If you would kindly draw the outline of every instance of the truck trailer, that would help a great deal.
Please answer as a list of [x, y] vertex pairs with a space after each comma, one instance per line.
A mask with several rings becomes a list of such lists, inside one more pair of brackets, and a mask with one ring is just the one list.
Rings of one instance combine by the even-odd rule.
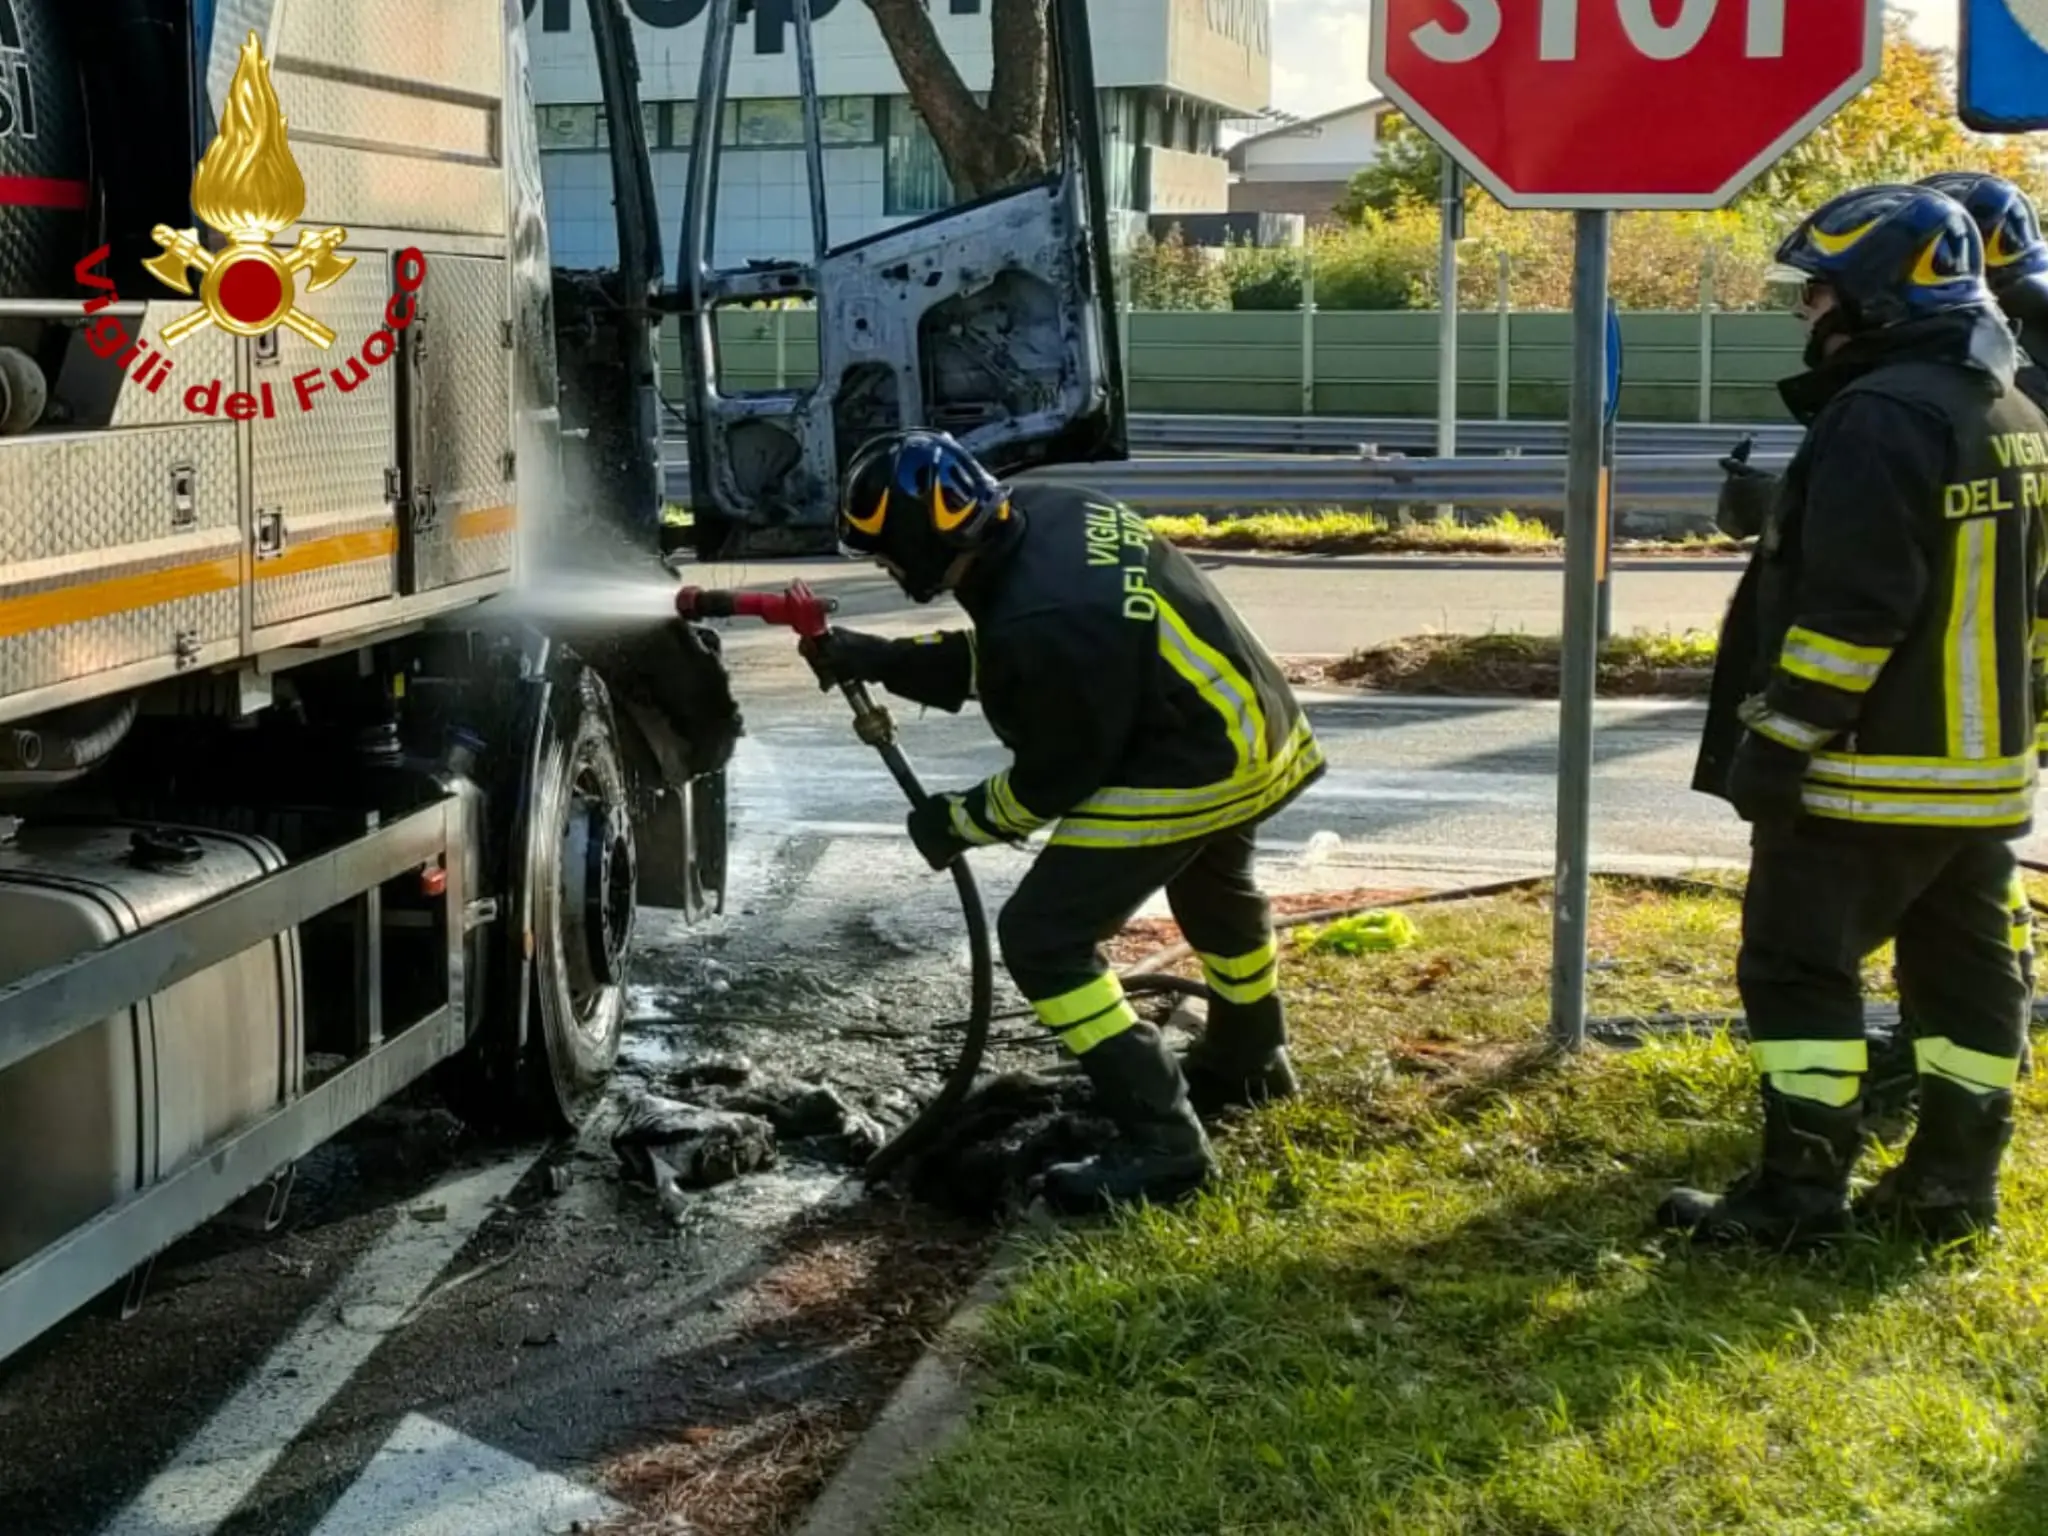
[[[619, 260], [596, 272], [552, 265], [520, 0], [0, 0], [0, 1361], [98, 1296], [134, 1308], [158, 1253], [231, 1206], [275, 1226], [298, 1159], [390, 1097], [429, 1078], [469, 1123], [521, 1137], [572, 1132], [601, 1099], [619, 1050], [638, 908], [668, 907], [699, 923], [724, 907], [728, 762], [742, 726], [714, 629], [678, 622], [584, 634], [522, 622], [503, 602], [541, 571], [624, 557], [648, 568], [829, 540], [838, 472], [868, 434], [899, 425], [946, 424], [1005, 472], [1125, 453], [1085, 3], [1053, 0], [1053, 90], [1063, 147], [1022, 184], [849, 246], [828, 243], [808, 4], [793, 0], [819, 239], [810, 255], [723, 271], [711, 262], [725, 72], [750, 0], [711, 0], [696, 144], [673, 282], [664, 259], [631, 32], [620, 0], [587, 0], [607, 122]], [[716, 328], [722, 308], [796, 297], [819, 307], [822, 370], [811, 387], [748, 394], [720, 380]], [[685, 517], [664, 506], [664, 416], [687, 422], [692, 490]], [[662, 399], [657, 334], [680, 323], [687, 392]]]

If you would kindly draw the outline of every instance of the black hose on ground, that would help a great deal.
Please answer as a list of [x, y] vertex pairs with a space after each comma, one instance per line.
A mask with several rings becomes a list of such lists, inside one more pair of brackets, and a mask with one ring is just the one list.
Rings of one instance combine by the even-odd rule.
[[[993, 1012], [994, 966], [988, 919], [973, 872], [964, 853], [950, 864], [969, 944], [971, 967], [970, 1009], [956, 1061], [941, 1089], [906, 1126], [871, 1156], [861, 1171], [864, 1182], [871, 1186], [884, 1180], [910, 1157], [933, 1141], [940, 1127], [971, 1090], [986, 1051]], [[913, 807], [924, 804], [929, 797], [894, 740], [872, 742]], [[855, 697], [852, 688], [847, 689], [859, 714], [866, 696]]]

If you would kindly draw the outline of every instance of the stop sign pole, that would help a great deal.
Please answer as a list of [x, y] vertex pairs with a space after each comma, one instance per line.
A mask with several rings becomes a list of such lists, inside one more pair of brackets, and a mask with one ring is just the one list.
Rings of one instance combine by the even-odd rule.
[[1370, 76], [1375, 86], [1507, 208], [1574, 210], [1573, 341], [1568, 442], [1551, 1007], [1552, 1041], [1575, 1050], [1585, 1039], [1593, 733], [1606, 505], [1601, 486], [1611, 216], [1616, 210], [1719, 209], [1875, 78], [1881, 68], [1884, 0], [1484, 0], [1372, 0]]

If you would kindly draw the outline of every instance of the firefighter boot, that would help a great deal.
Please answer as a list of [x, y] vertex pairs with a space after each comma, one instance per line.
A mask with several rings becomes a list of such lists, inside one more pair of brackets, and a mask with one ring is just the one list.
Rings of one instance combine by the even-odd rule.
[[1249, 1004], [1233, 1003], [1210, 993], [1206, 1027], [1182, 1058], [1181, 1064], [1190, 1100], [1198, 1116], [1206, 1122], [1228, 1112], [1291, 1097], [1300, 1090], [1287, 1050], [1284, 1007], [1277, 992]]
[[1142, 1021], [1081, 1054], [1079, 1061], [1093, 1087], [1098, 1110], [1117, 1126], [1118, 1138], [1099, 1154], [1078, 1162], [1055, 1164], [1046, 1171], [1043, 1190], [1053, 1207], [1068, 1212], [1098, 1210], [1107, 1205], [1142, 1200], [1166, 1205], [1194, 1191], [1217, 1172], [1213, 1152], [1189, 1101], [1177, 1060], [1156, 1027]]
[[1905, 1228], [1938, 1243], [1995, 1230], [1998, 1211], [1998, 1173], [2012, 1130], [2013, 1093], [2006, 1091], [1979, 1093], [1938, 1075], [1922, 1078], [1920, 1122], [1901, 1162], [1883, 1175], [1857, 1202], [1856, 1215], [1874, 1225]]
[[1739, 1177], [1721, 1197], [1686, 1188], [1674, 1189], [1658, 1208], [1658, 1224], [1707, 1242], [1747, 1242], [1766, 1248], [1786, 1249], [1824, 1241], [1849, 1227], [1848, 1181], [1862, 1145], [1862, 1107], [1857, 1101], [1841, 1108], [1784, 1096], [1765, 1084], [1763, 1146], [1760, 1166]]

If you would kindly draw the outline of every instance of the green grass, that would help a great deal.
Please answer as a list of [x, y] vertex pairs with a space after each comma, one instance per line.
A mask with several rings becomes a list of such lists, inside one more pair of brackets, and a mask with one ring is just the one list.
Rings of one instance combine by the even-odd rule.
[[[1402, 1536], [1663, 1536], [1710, 1531], [2026, 1536], [2048, 1530], [2048, 1164], [2035, 1083], [2008, 1169], [2006, 1235], [1974, 1260], [1873, 1241], [1805, 1259], [1689, 1251], [1649, 1229], [1656, 1198], [1678, 1178], [1717, 1184], [1739, 1169], [1752, 1147], [1754, 1088], [1744, 1053], [1726, 1038], [1684, 1038], [1557, 1063], [1528, 1052], [1546, 1013], [1549, 911], [1535, 896], [1416, 910], [1420, 943], [1397, 953], [1287, 961], [1307, 1093], [1224, 1138], [1225, 1182], [1197, 1202], [1043, 1240], [982, 1340], [993, 1381], [968, 1433], [916, 1486], [889, 1526], [895, 1536], [1397, 1532]], [[1594, 908], [1592, 1007], [1597, 1014], [1733, 1008], [1734, 901], [1602, 884]]]
[[[1429, 635], [1408, 637], [1353, 653], [1328, 669], [1330, 679], [1385, 691], [1463, 695], [1557, 696], [1561, 643], [1559, 637], [1497, 632], [1479, 635]], [[1717, 647], [1717, 636], [1701, 630], [1676, 633], [1636, 632], [1615, 636], [1600, 647], [1597, 683], [1602, 694], [1706, 696]]]
[[[1506, 511], [1482, 523], [1418, 522], [1403, 526], [1375, 514], [1328, 510], [1316, 513], [1267, 512], [1221, 518], [1198, 515], [1161, 515], [1146, 520], [1155, 533], [1179, 545], [1194, 548], [1332, 554], [1380, 553], [1553, 554], [1562, 550], [1562, 540], [1540, 520]], [[1634, 551], [1695, 554], [1735, 550], [1738, 545], [1716, 536], [1652, 542], [1625, 541], [1622, 546]]]

